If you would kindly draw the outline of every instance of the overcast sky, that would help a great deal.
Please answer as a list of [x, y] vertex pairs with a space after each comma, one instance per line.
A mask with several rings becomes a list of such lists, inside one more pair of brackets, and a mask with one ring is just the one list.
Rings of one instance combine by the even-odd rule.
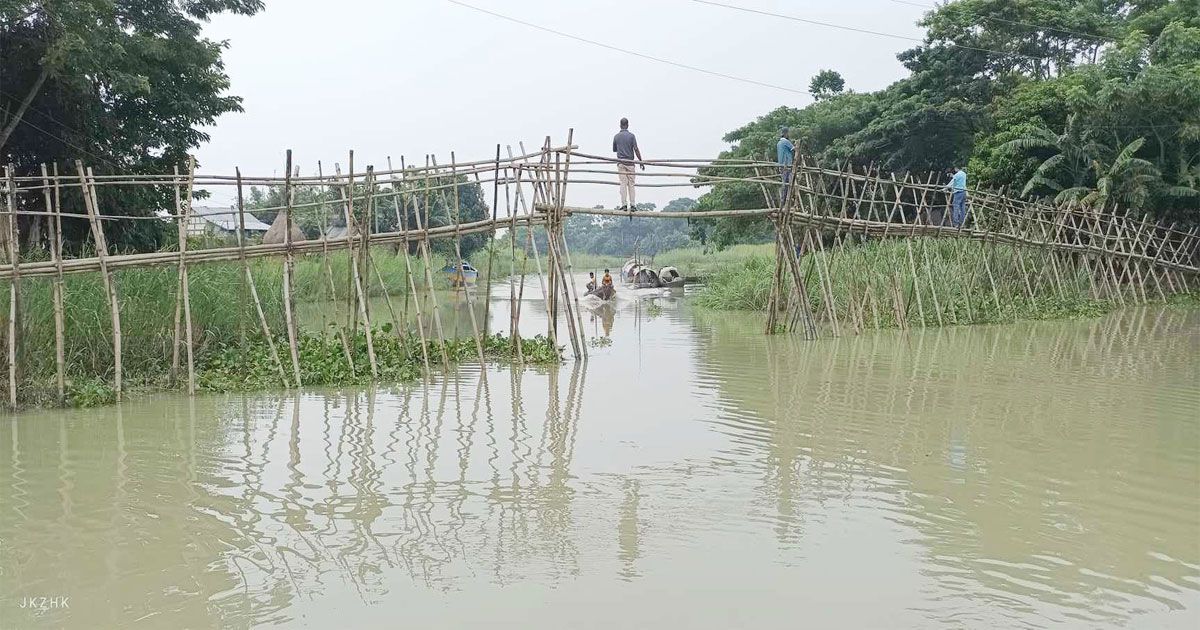
[[[720, 138], [728, 132], [781, 105], [802, 106], [811, 101], [807, 95], [720, 78], [583, 43], [440, 0], [267, 0], [265, 10], [254, 17], [219, 16], [205, 27], [207, 37], [230, 42], [224, 57], [233, 92], [244, 99], [244, 112], [222, 116], [197, 154], [204, 173], [232, 173], [234, 166], [255, 175], [281, 174], [288, 148], [304, 174], [316, 172], [316, 162], [345, 164], [348, 149], [355, 150], [356, 171], [371, 163], [384, 169], [387, 156], [422, 159], [429, 152], [448, 162], [452, 149], [460, 161], [494, 157], [495, 144], [539, 146], [547, 134], [560, 144], [571, 127], [581, 151], [608, 155], [619, 117], [628, 116], [645, 158], [712, 157], [727, 146]], [[907, 74], [894, 55], [913, 42], [746, 13], [686, 0], [461, 0], [467, 4], [583, 38], [720, 73], [805, 91], [812, 76], [822, 69], [838, 70], [853, 91], [877, 90]], [[910, 37], [923, 35], [916, 25], [926, 0], [719, 0], [724, 3]], [[616, 188], [576, 186], [567, 192], [571, 205], [617, 205]], [[695, 189], [646, 189], [637, 200], [663, 204], [676, 196], [699, 196]], [[221, 190], [210, 203], [229, 202], [228, 190]]]

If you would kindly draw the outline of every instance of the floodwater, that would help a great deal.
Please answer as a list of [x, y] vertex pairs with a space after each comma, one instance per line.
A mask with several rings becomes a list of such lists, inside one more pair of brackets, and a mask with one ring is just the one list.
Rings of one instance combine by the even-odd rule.
[[[759, 317], [698, 312], [683, 298], [650, 294], [583, 316], [587, 336], [612, 339], [589, 347], [590, 360], [528, 370], [474, 366], [412, 386], [184, 398], [165, 396], [98, 410], [32, 413], [0, 422], [0, 627], [621, 628], [625, 627], [1014, 628], [1192, 628], [1200, 616], [1200, 310], [1134, 309], [1098, 320], [883, 332], [809, 342], [791, 336], [764, 337]], [[545, 331], [540, 301], [527, 299], [522, 327]], [[496, 299], [490, 313], [499, 330], [508, 320], [508, 301]]]

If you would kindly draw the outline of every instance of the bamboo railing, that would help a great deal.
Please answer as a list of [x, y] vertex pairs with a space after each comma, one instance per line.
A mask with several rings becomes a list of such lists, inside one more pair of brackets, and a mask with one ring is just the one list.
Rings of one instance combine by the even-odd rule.
[[[582, 186], [617, 186], [615, 159], [578, 152], [569, 133], [565, 146], [553, 146], [548, 136], [538, 151], [525, 150], [485, 160], [442, 163], [428, 155], [423, 166], [399, 165], [356, 172], [351, 151], [347, 172], [299, 176], [288, 151], [284, 177], [197, 174], [193, 162], [168, 174], [97, 175], [78, 161], [69, 168], [5, 169], [0, 196], [0, 249], [6, 257], [0, 276], [10, 286], [5, 348], [10, 406], [17, 406], [22, 329], [21, 283], [43, 277], [52, 281], [58, 393], [64, 393], [64, 275], [100, 273], [111, 318], [115, 394], [122, 396], [121, 300], [112, 274], [127, 269], [174, 266], [178, 271], [171, 377], [174, 382], [185, 358], [188, 393], [196, 391], [189, 269], [197, 265], [233, 261], [240, 265], [247, 289], [240, 298], [254, 303], [261, 334], [267, 338], [281, 385], [301, 386], [293, 265], [298, 256], [321, 256], [330, 291], [335, 289], [329, 254], [345, 250], [352, 259], [348, 318], [338, 335], [348, 361], [353, 361], [347, 339], [360, 326], [364, 329], [372, 377], [378, 374], [368, 296], [373, 279], [384, 284], [371, 252], [379, 244], [400, 247], [409, 273], [404, 316], [414, 298], [423, 365], [432, 370], [430, 345], [436, 345], [444, 369], [450, 367], [432, 273], [431, 243], [451, 239], [460, 260], [464, 236], [508, 231], [510, 330], [517, 337], [528, 259], [532, 256], [549, 317], [547, 334], [557, 345], [562, 321], [573, 356], [585, 360], [587, 348], [564, 223], [571, 214], [702, 221], [722, 218], [770, 221], [777, 236], [766, 331], [797, 330], [814, 339], [823, 329], [834, 335], [860, 331], [890, 317], [898, 326], [953, 321], [954, 315], [937, 292], [928, 240], [945, 239], [983, 243], [988, 255], [961, 259], [963, 277], [987, 285], [999, 309], [998, 282], [1017, 281], [1031, 299], [1037, 286], [1067, 292], [1070, 279], [1086, 275], [1090, 298], [1139, 303], [1193, 290], [1200, 267], [1200, 235], [1125, 212], [1016, 199], [1000, 191], [971, 190], [968, 223], [950, 226], [945, 188], [931, 179], [882, 172], [878, 167], [829, 166], [802, 156], [785, 173], [774, 163], [750, 160], [647, 159], [637, 188], [693, 188], [737, 182], [761, 193], [762, 207], [680, 212], [621, 211], [567, 205], [567, 189]], [[236, 217], [235, 246], [191, 247], [185, 227], [204, 212], [193, 210], [194, 190], [236, 188]], [[866, 240], [904, 240], [909, 270], [906, 287], [895, 270], [889, 283], [859, 278], [838, 264], [849, 249]], [[105, 233], [115, 222], [166, 221], [177, 223], [177, 250], [130, 253], [111, 251]], [[250, 260], [282, 259], [287, 358], [280, 355], [251, 272]], [[280, 186], [284, 205], [257, 210], [283, 213], [283, 237], [275, 242], [249, 244], [246, 233], [245, 186]], [[108, 187], [148, 187], [174, 195], [174, 208], [102, 208], [97, 192]], [[464, 222], [459, 188], [467, 182], [493, 185], [491, 218]], [[92, 254], [69, 259], [63, 249], [63, 221], [87, 221]], [[21, 260], [21, 226], [42, 228], [49, 260]], [[320, 220], [322, 239], [296, 240], [291, 229], [300, 219]], [[468, 308], [479, 361], [488, 325]], [[330, 205], [345, 223], [345, 235], [328, 238]], [[430, 208], [438, 204], [450, 209], [450, 223], [432, 227]], [[296, 204], [296, 191], [308, 188], [337, 195]], [[390, 209], [395, 218], [394, 230], [378, 230], [378, 218]], [[410, 334], [403, 326], [384, 290], [396, 334]], [[424, 263], [424, 278], [413, 278], [411, 254]], [[540, 253], [533, 231], [544, 230], [546, 249]], [[1015, 271], [1016, 278], [996, 277], [999, 266]], [[844, 295], [835, 295], [834, 284], [850, 287]], [[489, 252], [488, 285], [490, 291], [493, 252]], [[64, 201], [85, 211], [65, 212]], [[431, 326], [421, 325], [421, 314], [431, 315]], [[518, 244], [518, 228], [524, 228], [526, 243]], [[504, 212], [500, 211], [500, 187], [504, 188]]]

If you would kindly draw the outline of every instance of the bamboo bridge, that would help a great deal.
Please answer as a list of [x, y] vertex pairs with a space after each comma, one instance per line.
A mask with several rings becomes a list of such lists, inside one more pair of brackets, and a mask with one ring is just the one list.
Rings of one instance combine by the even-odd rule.
[[[574, 358], [587, 358], [580, 302], [564, 225], [570, 214], [701, 221], [717, 218], [765, 219], [775, 227], [775, 258], [765, 330], [769, 334], [796, 330], [808, 338], [857, 333], [885, 322], [902, 327], [954, 321], [948, 306], [938, 300], [930, 259], [950, 255], [964, 282], [982, 288], [1001, 309], [1000, 284], [1013, 281], [1030, 300], [1040, 291], [1125, 303], [1143, 303], [1194, 290], [1200, 270], [1200, 241], [1195, 226], [1187, 231], [1127, 212], [1023, 200], [993, 191], [969, 190], [969, 219], [963, 227], [947, 225], [947, 193], [940, 183], [863, 168], [829, 165], [799, 155], [790, 172], [790, 185], [784, 189], [779, 165], [755, 160], [667, 159], [645, 161], [651, 172], [639, 174], [638, 188], [707, 186], [728, 181], [748, 185], [761, 194], [762, 207], [701, 212], [620, 211], [567, 205], [570, 185], [617, 185], [615, 159], [579, 152], [570, 133], [564, 145], [553, 145], [548, 137], [540, 149], [502, 156], [498, 145], [493, 159], [442, 163], [427, 155], [423, 164], [356, 171], [351, 152], [347, 172], [298, 176], [288, 151], [284, 177], [200, 174], [192, 162], [171, 174], [98, 175], [78, 160], [66, 174], [43, 165], [38, 173], [6, 167], [1, 193], [0, 246], [6, 257], [0, 276], [9, 286], [5, 343], [10, 403], [16, 407], [20, 343], [29, 325], [21, 311], [21, 283], [43, 277], [52, 283], [59, 394], [64, 383], [64, 275], [97, 274], [108, 300], [114, 362], [113, 381], [119, 401], [122, 388], [121, 293], [116, 271], [169, 265], [178, 269], [172, 367], [186, 359], [189, 394], [195, 391], [189, 267], [213, 263], [240, 264], [247, 296], [256, 306], [258, 330], [270, 343], [282, 381], [300, 384], [295, 307], [295, 261], [298, 256], [323, 256], [327, 273], [330, 252], [347, 251], [353, 261], [353, 327], [365, 331], [372, 377], [376, 376], [374, 335], [391, 334], [419, 337], [425, 369], [430, 370], [444, 338], [432, 273], [431, 242], [450, 239], [461, 255], [461, 237], [481, 233], [495, 236], [493, 249], [508, 248], [510, 323], [520, 361], [519, 324], [526, 265], [516, 265], [532, 256], [549, 319], [547, 334], [556, 345], [564, 328]], [[408, 270], [408, 288], [432, 324], [396, 327], [386, 334], [373, 324], [368, 298], [373, 280], [384, 283], [373, 263], [375, 245], [395, 245]], [[236, 246], [193, 248], [185, 231], [193, 217], [194, 190], [236, 188]], [[174, 221], [179, 233], [178, 250], [119, 254], [108, 246], [104, 227], [116, 221]], [[890, 278], [864, 278], [852, 268], [838, 268], [838, 258], [869, 241], [904, 241], [908, 269], [892, 269]], [[245, 186], [279, 187], [284, 205], [254, 211], [276, 211], [280, 238], [252, 245], [245, 235]], [[261, 305], [249, 261], [280, 258], [283, 272], [284, 333], [274, 331]], [[176, 200], [172, 208], [103, 208], [97, 191], [108, 187], [147, 187]], [[464, 181], [492, 187], [491, 218], [463, 222], [459, 188]], [[86, 222], [91, 236], [91, 255], [68, 258], [63, 249], [63, 220]], [[21, 226], [45, 225], [50, 260], [21, 261]], [[928, 245], [934, 239], [973, 241], [983, 246], [944, 255]], [[449, 225], [431, 226], [431, 200], [441, 200], [452, 212]], [[301, 218], [321, 223], [323, 238], [307, 241], [295, 226]], [[295, 203], [297, 190], [318, 188], [322, 202]], [[337, 238], [329, 236], [330, 212], [338, 215], [347, 229]], [[480, 324], [469, 310], [479, 358], [483, 362]], [[373, 230], [382, 215], [394, 220], [394, 231]], [[546, 237], [543, 252], [533, 234], [539, 229]], [[416, 263], [424, 264], [423, 278], [413, 277]], [[278, 337], [289, 345], [282, 353], [273, 343]]]

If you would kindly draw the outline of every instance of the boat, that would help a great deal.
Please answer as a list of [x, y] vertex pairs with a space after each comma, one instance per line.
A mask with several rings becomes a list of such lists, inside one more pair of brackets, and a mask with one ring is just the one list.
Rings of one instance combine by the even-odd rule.
[[648, 267], [640, 267], [635, 270], [632, 282], [634, 288], [638, 289], [657, 288], [661, 286], [661, 281], [656, 271]]
[[623, 265], [621, 271], [621, 280], [637, 289], [660, 288], [680, 288], [684, 286], [685, 280], [676, 267], [666, 266], [656, 271], [648, 265], [632, 257]]
[[585, 292], [585, 296], [594, 296], [603, 301], [615, 300], [616, 295], [615, 288], [611, 285], [606, 285], [602, 284]]
[[628, 283], [633, 283], [636, 275], [639, 270], [644, 267], [644, 264], [636, 258], [631, 258], [624, 263], [620, 272], [620, 277], [623, 282]]
[[478, 278], [478, 271], [468, 262], [464, 260], [457, 265], [449, 263], [441, 270], [452, 288], [467, 288], [474, 287]]
[[670, 266], [665, 266], [659, 270], [658, 275], [660, 286], [664, 288], [680, 288], [684, 286], [685, 280], [676, 267]]

